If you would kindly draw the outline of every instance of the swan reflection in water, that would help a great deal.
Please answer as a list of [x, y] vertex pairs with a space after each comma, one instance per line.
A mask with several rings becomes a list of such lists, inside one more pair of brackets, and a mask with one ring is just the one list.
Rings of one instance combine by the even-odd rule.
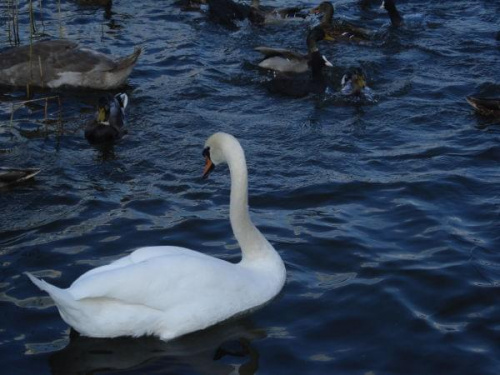
[[62, 350], [52, 354], [49, 360], [51, 369], [53, 375], [61, 375], [109, 373], [119, 370], [129, 370], [126, 374], [143, 374], [147, 373], [176, 374], [195, 371], [199, 374], [222, 375], [236, 374], [247, 375], [255, 374], [258, 369], [259, 354], [252, 344], [253, 340], [266, 338], [265, 330], [255, 328], [250, 319], [246, 318], [227, 322], [202, 331], [193, 333], [169, 342], [162, 341], [154, 337], [101, 339], [84, 337], [72, 331], [69, 344]]

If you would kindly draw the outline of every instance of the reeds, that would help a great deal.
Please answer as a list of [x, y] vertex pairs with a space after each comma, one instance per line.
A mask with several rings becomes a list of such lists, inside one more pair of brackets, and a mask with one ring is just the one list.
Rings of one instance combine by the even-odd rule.
[[7, 23], [6, 21], [8, 38], [10, 45], [14, 46], [18, 46], [20, 44], [19, 23], [19, 4], [17, 0], [6, 0], [7, 14]]
[[[6, 20], [6, 29], [8, 41], [11, 46], [17, 46], [21, 44], [20, 30], [19, 21], [20, 17], [19, 8], [19, 0], [5, 0], [4, 4], [2, 4], [5, 10]], [[28, 6], [30, 35], [30, 42], [37, 33], [37, 25], [35, 15], [35, 7], [32, 0], [29, 0]], [[39, 0], [40, 18], [41, 22], [43, 28], [44, 26], [42, 14], [43, 9], [42, 6], [42, 0]]]
[[[49, 129], [49, 125], [54, 124], [56, 125], [55, 129], [57, 134], [61, 135], [64, 130], [62, 114], [62, 110], [61, 99], [59, 96], [50, 96], [42, 98], [33, 99], [15, 103], [12, 103], [11, 109], [10, 124], [11, 128], [14, 123], [15, 112], [20, 109], [26, 107], [31, 104], [36, 103], [42, 102], [43, 108], [43, 114], [44, 116], [42, 122], [44, 125], [45, 134], [47, 135], [50, 133]], [[49, 114], [49, 101], [56, 101], [58, 108], [55, 113], [55, 117]], [[19, 119], [15, 121], [23, 121], [23, 119]]]

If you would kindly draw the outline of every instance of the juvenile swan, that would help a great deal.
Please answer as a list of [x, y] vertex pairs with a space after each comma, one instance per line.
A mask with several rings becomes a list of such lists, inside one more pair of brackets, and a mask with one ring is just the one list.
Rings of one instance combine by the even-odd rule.
[[231, 177], [231, 186], [229, 216], [233, 232], [241, 248], [242, 260], [235, 264], [192, 250], [175, 246], [143, 247], [110, 264], [93, 269], [82, 275], [67, 289], [60, 289], [27, 273], [32, 282], [51, 296], [55, 303], [63, 320], [82, 335], [94, 337], [105, 337], [155, 335], [164, 340], [169, 340], [207, 327], [265, 304], [278, 294], [284, 285], [286, 274], [285, 266], [280, 256], [251, 221], [248, 210], [247, 169], [243, 150], [236, 138], [226, 133], [216, 133], [207, 140], [203, 152], [206, 162], [203, 177], [207, 177], [217, 164], [228, 163]]
[[131, 55], [120, 58], [116, 58], [87, 48], [81, 47], [75, 42], [64, 40], [48, 40], [34, 43], [30, 45], [11, 48], [0, 53], [0, 86], [24, 86], [28, 85], [40, 87], [54, 88], [65, 87], [99, 89], [105, 90], [114, 89], [124, 84], [131, 72], [141, 52], [139, 47]]

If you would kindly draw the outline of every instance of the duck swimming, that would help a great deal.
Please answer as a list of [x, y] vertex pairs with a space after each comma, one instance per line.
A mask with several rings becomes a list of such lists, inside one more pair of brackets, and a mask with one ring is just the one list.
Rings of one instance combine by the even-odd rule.
[[95, 268], [83, 274], [66, 289], [58, 288], [27, 273], [31, 281], [51, 296], [63, 320], [83, 336], [106, 337], [155, 335], [164, 340], [169, 340], [210, 326], [239, 314], [246, 313], [267, 303], [279, 293], [285, 283], [286, 269], [281, 257], [252, 222], [248, 210], [248, 176], [244, 152], [237, 139], [227, 133], [215, 133], [206, 141], [203, 153], [205, 160], [204, 178], [208, 177], [216, 165], [227, 163], [231, 178], [229, 217], [233, 233], [241, 248], [241, 261], [236, 264], [189, 249], [175, 246], [143, 247], [107, 265]]
[[328, 1], [324, 1], [319, 5], [311, 10], [311, 13], [318, 14], [322, 14], [322, 18], [319, 27], [321, 27], [330, 38], [326, 40], [339, 41], [350, 41], [360, 43], [371, 39], [367, 31], [344, 21], [334, 20], [333, 18], [334, 12], [334, 8], [332, 3]]
[[125, 122], [125, 110], [128, 104], [128, 95], [121, 93], [114, 96], [100, 97], [98, 104], [98, 111], [95, 120], [90, 123], [85, 129], [85, 137], [90, 144], [97, 144], [112, 143], [122, 138], [126, 131], [124, 128]]
[[243, 4], [238, 3], [231, 0], [207, 0], [208, 7], [208, 11], [209, 19], [213, 22], [219, 24], [224, 27], [230, 30], [238, 30], [237, 21], [242, 21], [248, 18], [250, 11], [250, 6]]
[[400, 14], [396, 7], [394, 0], [383, 0], [382, 7], [388, 12], [391, 22], [392, 26], [397, 27], [395, 28], [402, 26], [404, 22], [403, 18]]
[[480, 114], [486, 116], [492, 116], [500, 118], [500, 98], [481, 98], [470, 96], [466, 97], [466, 99], [469, 104]]
[[74, 42], [63, 40], [50, 40], [37, 42], [27, 46], [15, 47], [0, 53], [0, 85], [9, 86], [32, 86], [54, 88], [65, 87], [100, 89], [104, 90], [116, 88], [124, 84], [131, 72], [141, 52], [139, 47], [130, 55], [122, 58], [116, 59], [102, 53], [79, 46]]
[[[316, 46], [311, 52], [308, 63], [311, 72], [302, 73], [302, 74], [291, 75], [284, 73], [279, 74], [273, 79], [265, 83], [265, 85], [270, 92], [283, 95], [297, 98], [304, 97], [310, 94], [320, 94], [324, 93], [327, 87], [327, 83], [323, 73], [324, 66], [332, 67], [332, 64], [325, 59], [320, 53]], [[322, 40], [325, 36], [324, 32], [321, 28], [317, 27], [310, 32], [313, 36], [315, 40]]]
[[[280, 72], [289, 73], [303, 73], [309, 70], [312, 55], [318, 52], [317, 42], [325, 39], [330, 40], [330, 39], [320, 27], [316, 27], [308, 33], [306, 41], [308, 49], [308, 54], [302, 54], [291, 50], [267, 47], [256, 47], [255, 50], [265, 55], [264, 59], [258, 64], [259, 67]], [[329, 64], [326, 59], [322, 56], [323, 59]]]
[[33, 178], [40, 172], [40, 169], [30, 168], [27, 169], [7, 167], [0, 167], [0, 189], [7, 188], [20, 183], [24, 182]]
[[174, 2], [174, 4], [179, 6], [180, 7], [182, 11], [201, 11], [201, 9], [202, 5], [206, 4], [207, 0], [178, 0]]
[[365, 96], [371, 97], [371, 91], [366, 83], [366, 77], [362, 69], [358, 67], [353, 69], [347, 73], [342, 77], [341, 84], [342, 88], [341, 93], [346, 96], [356, 96], [358, 97]]
[[260, 4], [260, 0], [252, 0], [250, 7], [250, 12], [248, 16], [249, 20], [254, 24], [259, 24], [274, 23], [282, 21], [299, 20], [304, 20], [308, 16], [302, 13], [301, 14], [302, 8], [298, 7], [291, 7], [275, 9], [269, 8], [261, 8]]

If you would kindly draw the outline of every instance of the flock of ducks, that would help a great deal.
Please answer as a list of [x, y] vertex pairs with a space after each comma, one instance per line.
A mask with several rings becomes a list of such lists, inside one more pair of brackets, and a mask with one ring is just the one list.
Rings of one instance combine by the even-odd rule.
[[[235, 264], [188, 249], [174, 246], [144, 247], [107, 265], [95, 268], [82, 275], [67, 289], [58, 288], [28, 273], [30, 280], [51, 296], [63, 320], [81, 334], [93, 337], [105, 337], [153, 335], [168, 340], [199, 330], [266, 304], [280, 292], [286, 280], [286, 270], [281, 257], [251, 221], [248, 209], [247, 168], [243, 149], [237, 139], [227, 133], [215, 133], [206, 142], [202, 154], [205, 159], [204, 178], [208, 177], [217, 164], [227, 164], [231, 175], [231, 183], [229, 216], [233, 232], [241, 248], [242, 260]], [[303, 19], [310, 13], [321, 14], [321, 23], [309, 31], [306, 41], [307, 54], [279, 48], [261, 47], [255, 49], [263, 55], [258, 67], [276, 72], [275, 77], [265, 83], [270, 92], [301, 98], [311, 93], [323, 93], [328, 85], [322, 71], [333, 65], [319, 52], [318, 43], [322, 41], [340, 41], [361, 42], [371, 40], [370, 32], [349, 23], [333, 20], [334, 8], [330, 2], [323, 2], [306, 13], [300, 8], [273, 9], [261, 7], [259, 0], [253, 0], [247, 5], [227, 0], [184, 0], [181, 5], [188, 10], [198, 9], [206, 3], [210, 19], [228, 28], [236, 27], [236, 20], [248, 19], [251, 23], [260, 25], [283, 20]], [[67, 41], [54, 40], [35, 43], [31, 46], [18, 47], [0, 53], [0, 84], [5, 86], [72, 87], [110, 90], [120, 87], [130, 74], [141, 52], [138, 48], [131, 55], [116, 59]], [[125, 93], [100, 97], [95, 120], [85, 128], [85, 137], [92, 144], [111, 143], [120, 139], [125, 133], [125, 113], [129, 100]], [[342, 76], [342, 94], [362, 96], [367, 88], [364, 73], [359, 67]], [[0, 168], [0, 188], [32, 178], [39, 170], [8, 170]], [[480, 113], [500, 117], [500, 100], [468, 97], [467, 101]], [[396, 8], [393, 0], [384, 0], [383, 5], [389, 14], [393, 27], [401, 27], [405, 21]]]

